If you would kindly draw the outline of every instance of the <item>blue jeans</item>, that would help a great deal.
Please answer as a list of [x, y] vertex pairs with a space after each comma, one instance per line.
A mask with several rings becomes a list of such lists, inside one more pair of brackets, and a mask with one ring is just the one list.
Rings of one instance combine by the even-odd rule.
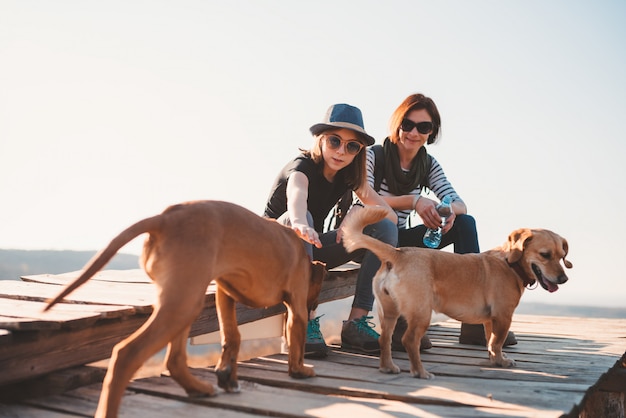
[[[369, 312], [373, 309], [374, 297], [372, 287], [372, 280], [380, 266], [380, 261], [372, 252], [362, 249], [348, 253], [341, 242], [336, 243], [337, 230], [333, 230], [318, 234], [323, 248], [317, 248], [307, 242], [303, 241], [308, 254], [314, 260], [324, 262], [327, 269], [331, 269], [351, 261], [359, 262], [361, 266], [358, 273], [355, 294], [352, 307], [363, 309]], [[364, 228], [364, 233], [390, 245], [396, 247], [398, 242], [398, 229], [396, 225], [387, 219], [383, 220]], [[283, 224], [291, 225], [286, 212], [277, 221]], [[307, 212], [307, 221], [312, 227], [313, 221], [311, 215]]]
[[[454, 243], [454, 252], [460, 254], [480, 252], [475, 219], [470, 215], [463, 214], [456, 216], [453, 226], [449, 232], [443, 235], [441, 243], [438, 250]], [[427, 228], [425, 225], [418, 225], [412, 228], [398, 230], [398, 245], [406, 247], [419, 247], [426, 248], [422, 240]]]

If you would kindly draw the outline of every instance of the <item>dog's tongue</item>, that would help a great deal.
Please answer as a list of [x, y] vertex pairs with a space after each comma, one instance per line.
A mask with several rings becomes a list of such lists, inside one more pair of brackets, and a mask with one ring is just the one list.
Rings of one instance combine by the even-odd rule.
[[551, 282], [547, 280], [544, 280], [544, 283], [546, 283], [549, 292], [552, 293], [558, 290], [558, 285], [554, 284]]

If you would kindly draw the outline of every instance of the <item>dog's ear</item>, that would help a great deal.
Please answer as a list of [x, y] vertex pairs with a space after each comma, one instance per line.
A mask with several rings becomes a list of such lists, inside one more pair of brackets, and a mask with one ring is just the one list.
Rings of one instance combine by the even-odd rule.
[[562, 259], [565, 266], [565, 267], [570, 268], [574, 267], [573, 266], [573, 265], [570, 261], [566, 260], [566, 257], [568, 253], [568, 248], [569, 248], [567, 240], [563, 238], [561, 238], [562, 242], [562, 247], [564, 251], [564, 254]]
[[311, 264], [311, 272], [308, 292], [307, 297], [307, 309], [311, 311], [316, 309], [319, 303], [318, 300], [322, 285], [323, 282], [327, 275], [327, 271], [324, 263], [317, 261], [312, 261]]
[[506, 258], [508, 263], [512, 264], [520, 260], [522, 256], [524, 249], [525, 242], [530, 239], [532, 239], [532, 230], [526, 228], [522, 228], [514, 231], [509, 235], [508, 240], [505, 246], [505, 250], [507, 253]]

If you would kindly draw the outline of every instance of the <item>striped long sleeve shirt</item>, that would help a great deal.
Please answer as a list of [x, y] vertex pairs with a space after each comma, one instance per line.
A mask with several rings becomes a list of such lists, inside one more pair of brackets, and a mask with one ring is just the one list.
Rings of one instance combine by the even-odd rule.
[[[462, 200], [448, 180], [441, 166], [433, 156], [430, 172], [428, 176], [429, 188], [432, 193], [440, 200], [446, 195], [450, 196], [452, 202]], [[421, 223], [421, 220], [414, 210], [395, 210], [398, 217], [398, 228], [405, 228], [417, 225], [414, 221]], [[367, 148], [367, 161], [366, 163], [368, 175], [368, 181], [373, 188], [374, 186], [374, 177], [375, 153], [371, 148]], [[394, 196], [389, 190], [386, 180], [384, 176], [378, 193], [382, 196]], [[424, 189], [428, 190], [421, 184], [409, 194], [414, 195], [420, 195]], [[416, 216], [415, 221], [411, 219]]]

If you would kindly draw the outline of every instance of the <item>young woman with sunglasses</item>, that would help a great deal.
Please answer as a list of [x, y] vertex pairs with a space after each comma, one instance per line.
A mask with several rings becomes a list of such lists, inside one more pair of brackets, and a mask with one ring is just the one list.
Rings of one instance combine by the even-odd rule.
[[[383, 206], [389, 209], [388, 217], [379, 223], [367, 227], [364, 232], [391, 245], [397, 245], [397, 215], [372, 188], [367, 181], [365, 146], [374, 144], [374, 139], [365, 132], [361, 113], [358, 108], [345, 104], [335, 104], [328, 109], [323, 122], [312, 126], [310, 130], [314, 137], [313, 148], [304, 151], [285, 166], [276, 179], [267, 202], [264, 214], [292, 227], [303, 240], [311, 259], [323, 261], [329, 270], [352, 260], [360, 261], [361, 265], [358, 275], [355, 294], [348, 319], [344, 322], [341, 333], [342, 348], [369, 353], [379, 352], [378, 336], [368, 315], [373, 306], [372, 280], [380, 265], [379, 261], [370, 251], [360, 250], [354, 253], [347, 253], [341, 242], [341, 230], [325, 228], [325, 222], [330, 212], [345, 193], [352, 189], [362, 204]], [[307, 357], [325, 357], [328, 350], [320, 330], [319, 319], [313, 311], [309, 320], [305, 350]], [[359, 206], [354, 206], [346, 216], [359, 210]]]
[[[442, 225], [442, 219], [436, 208], [438, 202], [448, 195], [451, 199], [452, 214], [447, 218], [442, 230], [443, 235], [439, 250], [453, 243], [455, 253], [479, 253], [479, 247], [475, 218], [467, 214], [467, 207], [448, 180], [439, 162], [427, 153], [426, 144], [434, 144], [440, 132], [441, 120], [439, 112], [433, 100], [421, 94], [412, 94], [403, 101], [392, 114], [390, 121], [390, 136], [385, 139], [383, 145], [382, 161], [376, 161], [376, 152], [370, 147], [367, 153], [368, 180], [371, 185], [375, 185], [375, 171], [383, 175], [378, 192], [395, 211], [398, 217], [398, 246], [426, 247], [422, 241], [427, 228], [436, 229]], [[482, 325], [476, 326], [462, 323], [461, 342], [471, 344], [483, 344], [484, 336]], [[393, 349], [404, 351], [400, 340], [406, 328], [406, 322], [400, 320], [393, 337]], [[411, 225], [411, 213], [417, 213], [423, 224]], [[426, 336], [422, 341], [422, 349], [431, 348], [430, 340]], [[507, 339], [508, 346], [516, 343], [515, 337], [511, 333]], [[426, 195], [422, 195], [423, 190], [429, 191]]]

